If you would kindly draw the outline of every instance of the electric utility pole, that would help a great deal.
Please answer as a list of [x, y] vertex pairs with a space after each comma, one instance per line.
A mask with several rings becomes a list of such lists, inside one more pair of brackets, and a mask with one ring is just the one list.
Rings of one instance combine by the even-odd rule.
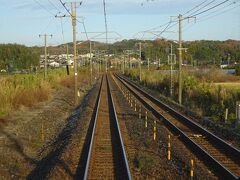
[[[75, 84], [74, 91], [75, 97], [74, 95], [75, 101], [75, 105], [79, 104], [78, 103], [78, 97], [80, 96], [80, 92], [78, 90], [78, 83], [77, 85], [78, 79], [77, 65], [78, 66], [77, 60], [77, 56], [76, 41], [76, 27], [77, 15], [76, 11], [77, 7], [77, 1], [73, 2], [64, 3], [60, 0], [60, 1], [69, 14], [72, 20], [72, 25], [73, 41], [74, 57], [74, 80]], [[67, 9], [66, 4], [68, 4], [70, 3], [71, 7], [71, 12]], [[83, 2], [79, 2], [79, 5], [83, 4], [81, 3]], [[69, 17], [65, 15], [64, 17]]]
[[72, 22], [73, 36], [73, 40], [74, 56], [74, 74], [75, 88], [74, 92], [75, 96], [75, 105], [79, 104], [78, 103], [78, 88], [77, 83], [78, 79], [77, 64], [78, 66], [77, 61], [77, 57], [76, 52], [77, 54], [76, 45], [76, 2], [72, 2], [71, 5], [71, 12]]
[[139, 46], [139, 63], [140, 77], [139, 75], [140, 83], [142, 79], [141, 74], [141, 58], [142, 58], [141, 54], [142, 50], [142, 45], [140, 41]]
[[92, 47], [91, 40], [89, 40], [90, 45], [89, 49], [90, 47], [90, 66], [91, 80], [91, 86], [92, 84], [92, 74], [93, 76], [92, 72], [93, 74], [92, 60]]
[[180, 13], [178, 17], [177, 15], [179, 26], [179, 43], [178, 41], [179, 45], [178, 51], [179, 65], [179, 73], [178, 77], [179, 79], [179, 84], [178, 101], [181, 106], [182, 104], [182, 50], [186, 50], [185, 51], [188, 49], [182, 47], [182, 21], [187, 19], [189, 20], [190, 18], [194, 18], [196, 21], [196, 17], [191, 16], [189, 17], [183, 17]]
[[176, 64], [176, 56], [177, 55], [173, 54], [172, 42], [171, 44], [170, 56], [169, 54], [168, 58], [168, 62], [170, 65], [170, 96], [173, 97], [173, 64]]
[[44, 69], [44, 79], [46, 79], [47, 75], [47, 37], [51, 37], [52, 39], [52, 35], [49, 35], [45, 34], [43, 35], [39, 35], [39, 37], [44, 37], [45, 52], [45, 56]]
[[[76, 11], [77, 7], [77, 3], [76, 1], [74, 2], [68, 2], [71, 6], [71, 12], [67, 9], [65, 5], [68, 4], [66, 3], [62, 3], [62, 1], [60, 0], [61, 2], [69, 14], [72, 20], [72, 25], [73, 41], [74, 57], [74, 78], [75, 86], [74, 90], [75, 98], [75, 105], [78, 105], [78, 97], [80, 97], [80, 92], [78, 90], [78, 66], [77, 57], [77, 53], [76, 32], [77, 16], [77, 12]], [[78, 4], [81, 5], [82, 3], [82, 1], [81, 0]]]
[[182, 15], [180, 15], [178, 16], [179, 24], [179, 94], [178, 99], [180, 106], [182, 103]]

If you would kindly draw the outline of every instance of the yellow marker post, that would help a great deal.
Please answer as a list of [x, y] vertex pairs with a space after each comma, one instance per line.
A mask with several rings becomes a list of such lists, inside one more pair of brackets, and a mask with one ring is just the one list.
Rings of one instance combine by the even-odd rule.
[[153, 133], [154, 137], [153, 135], [154, 141], [156, 141], [156, 120], [154, 120], [154, 135]]
[[139, 105], [139, 119], [141, 119], [141, 105]]
[[170, 139], [170, 135], [168, 135], [168, 140], [169, 138], [168, 145], [168, 155], [167, 159], [170, 160], [171, 158], [171, 150]]
[[130, 106], [133, 107], [133, 99], [130, 95], [131, 99], [130, 97]]
[[44, 135], [44, 126], [42, 122], [41, 131], [41, 140], [43, 143], [45, 138]]
[[148, 122], [148, 112], [146, 110], [145, 117], [145, 128], [147, 128], [148, 124], [147, 120]]
[[191, 167], [190, 174], [191, 179], [193, 179], [194, 171], [194, 162], [193, 158], [190, 162]]
[[136, 100], [135, 101], [135, 105], [134, 110], [137, 111], [137, 107]]

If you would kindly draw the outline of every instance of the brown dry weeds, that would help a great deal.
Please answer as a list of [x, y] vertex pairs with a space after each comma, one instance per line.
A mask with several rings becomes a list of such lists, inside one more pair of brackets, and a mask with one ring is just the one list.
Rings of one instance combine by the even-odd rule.
[[[52, 98], [45, 102], [34, 104], [26, 98], [34, 98], [27, 92], [22, 92], [18, 97], [18, 101], [24, 101], [26, 106], [28, 105], [33, 107], [29, 107], [22, 106], [18, 102], [19, 109], [0, 120], [0, 171], [0, 179], [25, 179], [41, 160], [44, 156], [48, 154], [54, 146], [51, 145], [66, 126], [69, 126], [69, 117], [74, 108], [74, 97], [73, 88], [68, 88], [64, 87], [52, 92]], [[81, 93], [80, 101], [88, 91], [90, 87], [88, 82], [90, 77], [82, 75], [79, 79], [79, 84]], [[36, 93], [40, 96], [37, 98], [41, 100], [45, 99], [44, 92], [40, 92], [31, 92], [32, 94]], [[44, 142], [42, 141], [41, 134], [42, 128], [43, 126], [44, 138]]]

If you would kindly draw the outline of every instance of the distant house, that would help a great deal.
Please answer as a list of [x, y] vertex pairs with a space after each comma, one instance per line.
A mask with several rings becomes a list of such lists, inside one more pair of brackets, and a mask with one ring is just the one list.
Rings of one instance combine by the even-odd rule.
[[228, 61], [222, 61], [221, 65], [220, 63], [220, 68], [222, 69], [228, 67], [229, 66]]
[[94, 54], [92, 53], [86, 53], [88, 54], [79, 55], [80, 58], [89, 58], [94, 56]]
[[56, 67], [54, 68], [59, 67], [60, 67], [60, 64], [56, 62], [52, 62], [48, 65], [51, 67]]
[[221, 64], [220, 67], [222, 69], [226, 68], [227, 66], [228, 68], [228, 64]]

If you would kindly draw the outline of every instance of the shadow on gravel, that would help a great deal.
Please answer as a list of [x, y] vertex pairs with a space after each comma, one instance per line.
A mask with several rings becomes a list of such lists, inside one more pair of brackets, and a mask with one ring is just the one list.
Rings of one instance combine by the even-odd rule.
[[28, 162], [32, 164], [37, 164], [38, 162], [38, 161], [30, 157], [26, 154], [24, 153], [24, 149], [20, 141], [19, 141], [12, 135], [2, 129], [0, 129], [0, 133], [4, 134], [12, 143], [13, 141], [14, 149], [15, 150]]
[[75, 109], [74, 111], [67, 120], [67, 123], [64, 128], [61, 132], [56, 138], [54, 142], [50, 145], [50, 149], [51, 149], [50, 153], [39, 161], [36, 166], [33, 170], [27, 177], [26, 179], [30, 180], [35, 179], [47, 179], [48, 176], [52, 169], [57, 165], [58, 165], [64, 168], [67, 174], [68, 173], [72, 178], [74, 175], [73, 171], [72, 173], [71, 171], [66, 163], [60, 159], [62, 154], [70, 142], [70, 140], [74, 133], [77, 127], [80, 114], [81, 114], [88, 100], [89, 96], [94, 88], [92, 88], [84, 98], [80, 106]]
[[[89, 149], [91, 141], [91, 137], [94, 125], [94, 124], [98, 102], [96, 101], [94, 106], [93, 111], [89, 125], [86, 136], [82, 149], [82, 151], [79, 160], [78, 166], [76, 172], [76, 173], [73, 178], [75, 180], [83, 179], [84, 178], [84, 174], [87, 161]], [[97, 99], [99, 98], [100, 94], [99, 92]]]

